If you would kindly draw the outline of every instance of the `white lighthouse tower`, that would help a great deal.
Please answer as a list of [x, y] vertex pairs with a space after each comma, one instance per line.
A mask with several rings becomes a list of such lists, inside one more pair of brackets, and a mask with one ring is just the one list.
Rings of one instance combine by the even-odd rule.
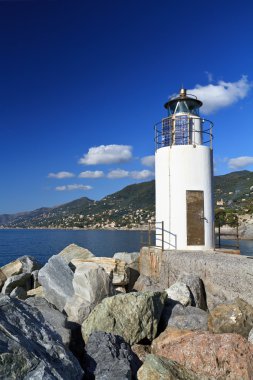
[[181, 89], [180, 94], [176, 97], [171, 98], [164, 106], [168, 111], [168, 116], [155, 126], [156, 134], [155, 174], [156, 184], [156, 245], [167, 249], [190, 250], [205, 250], [214, 248], [214, 219], [212, 186], [213, 172], [212, 137], [212, 123], [200, 117], [198, 112], [203, 103], [193, 95], [187, 94], [186, 89]]

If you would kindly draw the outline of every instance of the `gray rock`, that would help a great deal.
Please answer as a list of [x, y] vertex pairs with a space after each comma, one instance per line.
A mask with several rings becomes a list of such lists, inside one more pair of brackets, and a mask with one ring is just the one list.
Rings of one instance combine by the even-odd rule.
[[181, 303], [181, 304], [185, 306], [190, 305], [192, 300], [189, 288], [183, 283], [178, 281], [172, 285], [167, 289], [166, 290], [168, 297], [168, 298]]
[[248, 337], [248, 341], [253, 344], [253, 328], [252, 328], [249, 333]]
[[46, 265], [40, 269], [38, 276], [39, 283], [43, 286], [45, 293], [45, 298], [51, 303], [56, 306], [58, 310], [63, 311], [65, 305], [68, 299], [74, 295], [74, 289], [72, 284], [73, 276], [73, 272], [63, 258], [57, 255], [51, 257]]
[[147, 276], [141, 274], [138, 278], [133, 287], [133, 291], [134, 290], [138, 292], [151, 291], [161, 291], [161, 285], [160, 285], [153, 279]]
[[2, 289], [2, 294], [10, 295], [11, 292], [17, 287], [22, 287], [27, 291], [31, 289], [31, 274], [29, 273], [22, 273], [20, 274], [11, 276], [6, 280]]
[[253, 307], [246, 302], [239, 298], [237, 298], [233, 302], [226, 304], [220, 304], [210, 312], [208, 319], [208, 328], [210, 332], [217, 333], [236, 333], [241, 335], [248, 340], [249, 333], [253, 326]]
[[68, 264], [74, 259], [82, 259], [84, 260], [95, 256], [87, 249], [79, 246], [75, 244], [70, 244], [61, 251], [58, 255]]
[[66, 326], [67, 322], [66, 317], [60, 312], [51, 304], [45, 299], [40, 297], [31, 297], [33, 298], [28, 298], [25, 302], [29, 305], [38, 309], [41, 313], [46, 321], [51, 325], [53, 330], [57, 332], [61, 337], [63, 342], [65, 345], [69, 345], [71, 337], [71, 332]]
[[82, 335], [85, 342], [87, 342], [89, 335], [95, 331], [102, 331], [121, 336], [130, 344], [138, 343], [143, 339], [153, 340], [157, 333], [158, 325], [166, 297], [167, 297], [166, 292], [146, 292], [144, 293], [137, 293], [119, 294], [115, 296], [106, 298], [98, 305], [93, 310], [88, 317], [82, 324]]
[[39, 287], [40, 285], [39, 281], [38, 280], [38, 276], [39, 270], [33, 270], [35, 271], [31, 272], [32, 277], [33, 289], [35, 289]]
[[208, 313], [201, 309], [195, 307], [189, 306], [185, 307], [179, 303], [175, 304], [171, 303], [166, 303], [166, 304], [163, 310], [159, 326], [160, 330], [162, 331], [169, 326], [169, 327], [173, 327], [184, 330], [184, 329], [193, 330], [199, 330], [204, 331], [208, 330]]
[[36, 260], [36, 259], [31, 256], [27, 256], [27, 255], [19, 258], [17, 259], [21, 262], [22, 266], [22, 272], [25, 273], [31, 273], [36, 270], [38, 270], [42, 267], [41, 266]]
[[204, 310], [207, 310], [206, 298], [204, 286], [203, 281], [197, 276], [193, 274], [190, 274], [184, 273], [179, 277], [179, 281], [187, 285], [188, 289], [189, 288], [192, 300], [191, 305]]
[[118, 252], [114, 254], [113, 258], [121, 260], [125, 262], [126, 263], [129, 270], [129, 282], [126, 286], [128, 292], [132, 291], [133, 288], [140, 274], [139, 271], [139, 260], [140, 252], [134, 252], [130, 253], [124, 252]]
[[73, 322], [82, 323], [84, 319], [88, 316], [92, 309], [106, 297], [114, 295], [114, 289], [112, 285], [112, 281], [104, 269], [99, 265], [95, 263], [91, 262], [83, 262], [78, 265], [74, 274], [73, 280], [74, 296], [68, 299], [64, 308], [64, 309], [68, 316], [68, 320]]
[[93, 332], [90, 336], [88, 342], [85, 347], [86, 351], [84, 366], [87, 370], [87, 374], [91, 376], [94, 375], [96, 380], [130, 380], [136, 377], [137, 372], [141, 364], [139, 360], [132, 350], [128, 343], [126, 343], [122, 337], [103, 332]]
[[27, 293], [25, 289], [21, 287], [17, 287], [10, 293], [10, 297], [19, 298], [17, 299], [25, 300], [27, 297]]
[[51, 379], [66, 380], [81, 380], [83, 376], [83, 372], [77, 360], [73, 355], [63, 344], [59, 335], [53, 331], [45, 321], [41, 313], [24, 302], [2, 295], [0, 298], [0, 363], [0, 379], [6, 379], [47, 380]]
[[166, 380], [208, 380], [205, 376], [198, 376], [175, 361], [151, 354], [146, 356], [146, 358], [144, 363], [138, 372], [138, 380], [149, 380], [153, 379]]

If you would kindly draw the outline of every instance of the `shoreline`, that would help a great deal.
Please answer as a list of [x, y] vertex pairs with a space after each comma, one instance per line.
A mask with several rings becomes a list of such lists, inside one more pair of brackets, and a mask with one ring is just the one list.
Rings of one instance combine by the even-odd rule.
[[[1, 225], [0, 230], [5, 230], [52, 230], [52, 231], [56, 230], [65, 231], [139, 231], [148, 232], [149, 230], [148, 226], [138, 227], [129, 228], [125, 227], [111, 228], [113, 227], [103, 228], [91, 228], [93, 227], [88, 228], [84, 228], [76, 227], [72, 228], [54, 227], [49, 227], [51, 228], [45, 227], [34, 227], [30, 228], [18, 227], [2, 227]], [[239, 237], [239, 241], [253, 241], [253, 237], [249, 238]], [[237, 239], [235, 239], [227, 237], [223, 236], [222, 235], [222, 240], [231, 240], [233, 241]], [[154, 227], [149, 231], [155, 232], [155, 231]]]

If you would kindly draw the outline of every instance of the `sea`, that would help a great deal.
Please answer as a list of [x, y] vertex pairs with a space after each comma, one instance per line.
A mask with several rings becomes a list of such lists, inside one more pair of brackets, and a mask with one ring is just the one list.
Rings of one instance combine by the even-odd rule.
[[[0, 231], [0, 267], [21, 256], [28, 255], [35, 257], [41, 264], [45, 264], [51, 256], [57, 254], [69, 244], [74, 243], [90, 250], [95, 256], [102, 257], [112, 257], [117, 252], [138, 252], [142, 246], [148, 246], [148, 231], [118, 230], [43, 230], [38, 229], [34, 230], [30, 229], [4, 229]], [[240, 240], [240, 249], [242, 255], [253, 256], [253, 240]], [[152, 232], [150, 243], [153, 245], [155, 240], [155, 236]], [[224, 243], [234, 245], [233, 241], [226, 240]]]

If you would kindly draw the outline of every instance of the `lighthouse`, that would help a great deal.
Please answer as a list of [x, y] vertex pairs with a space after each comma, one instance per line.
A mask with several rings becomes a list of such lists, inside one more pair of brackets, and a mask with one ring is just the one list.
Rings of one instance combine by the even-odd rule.
[[168, 110], [168, 115], [155, 125], [155, 141], [156, 145], [155, 160], [156, 200], [156, 245], [164, 249], [191, 250], [205, 250], [214, 248], [214, 218], [212, 185], [213, 179], [212, 122], [199, 116], [199, 112], [202, 102], [194, 96], [187, 93], [186, 89], [181, 89], [180, 94], [170, 99], [164, 106]]

